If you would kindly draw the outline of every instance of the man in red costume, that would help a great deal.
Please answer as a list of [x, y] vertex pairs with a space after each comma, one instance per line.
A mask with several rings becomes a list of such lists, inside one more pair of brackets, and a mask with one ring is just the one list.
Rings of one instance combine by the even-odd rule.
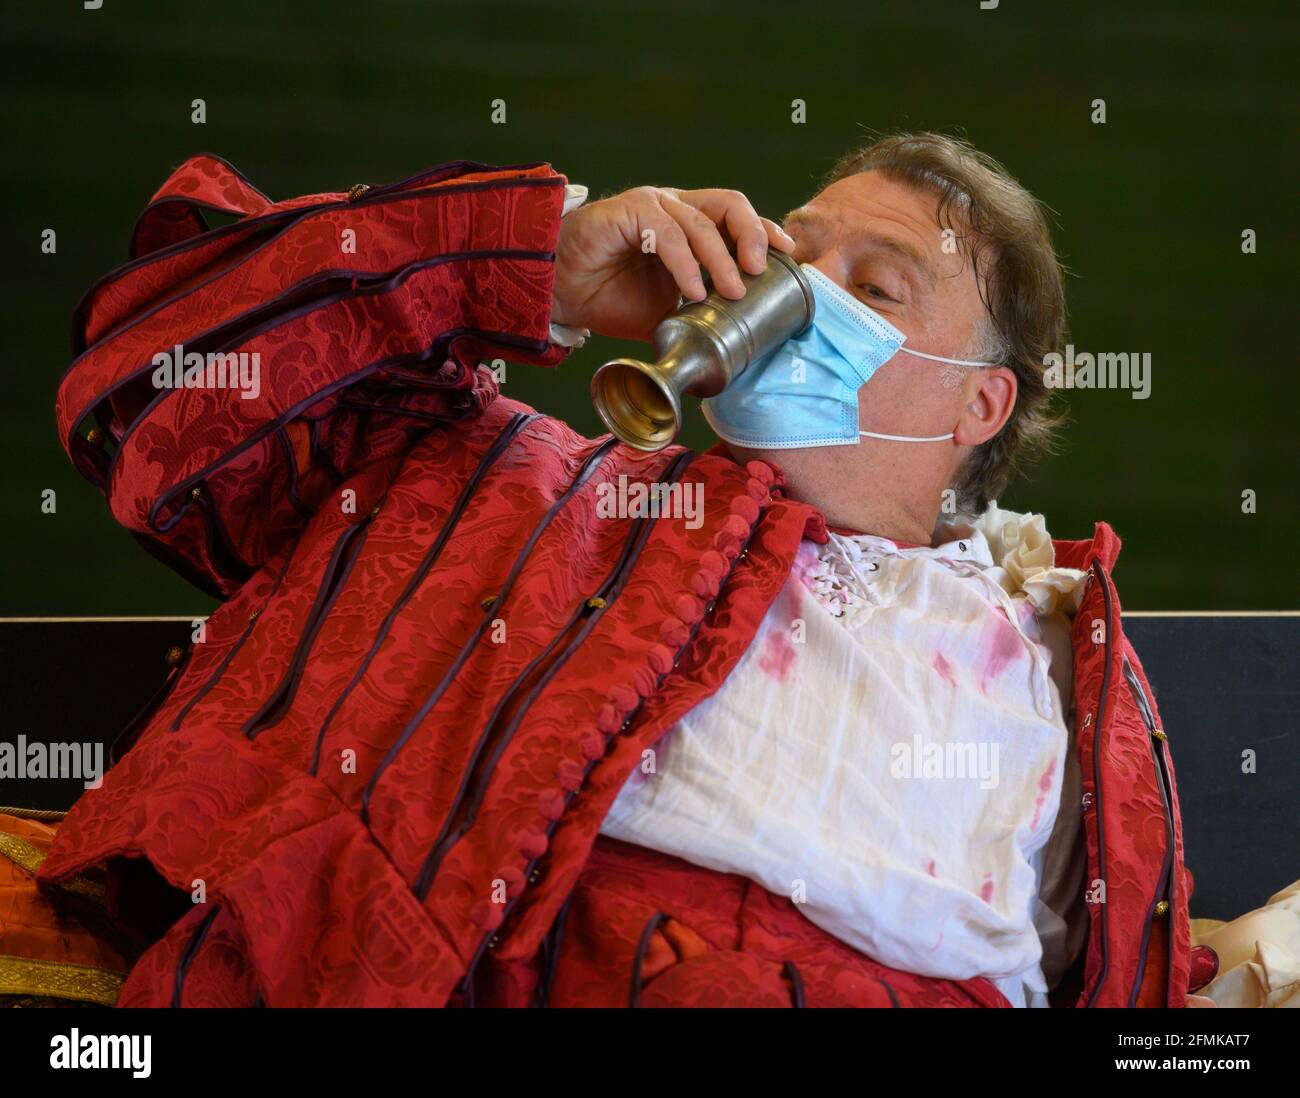
[[[58, 392], [59, 427], [72, 459], [151, 552], [226, 601], [175, 668], [166, 697], [119, 741], [120, 760], [64, 821], [39, 872], [47, 891], [106, 864], [111, 915], [138, 933], [139, 951], [119, 1002], [129, 1005], [1008, 1005], [996, 969], [892, 966], [863, 946], [870, 928], [837, 929], [853, 896], [805, 919], [800, 895], [761, 885], [762, 840], [724, 866], [635, 826], [635, 783], [649, 751], [687, 749], [690, 716], [744, 672], [744, 658], [820, 547], [844, 540], [845, 562], [877, 549], [894, 565], [971, 576], [1013, 564], [942, 553], [940, 511], [985, 514], [1017, 455], [1049, 429], [1043, 356], [1060, 345], [1065, 314], [1060, 275], [1037, 203], [992, 161], [954, 139], [911, 134], [885, 140], [844, 161], [824, 189], [778, 228], [735, 191], [641, 188], [589, 205], [548, 166], [445, 165], [395, 185], [273, 203], [218, 158], [197, 156], [172, 175], [135, 226], [131, 263], [100, 280], [76, 311], [76, 359]], [[743, 296], [737, 269], [760, 272], [769, 246], [792, 252], [843, 298], [844, 317], [882, 318], [916, 350], [906, 367], [891, 360], [856, 395], [853, 446], [718, 445], [702, 455], [674, 446], [653, 455], [593, 439], [501, 395], [485, 360], [503, 357], [554, 367], [586, 331], [644, 339], [681, 299], [703, 297], [702, 266], [725, 296]], [[1140, 663], [1123, 635], [1111, 571], [1120, 543], [1103, 523], [1088, 541], [1046, 543], [1041, 588], [1055, 569], [1074, 573], [1064, 687], [1034, 679], [1060, 745], [1041, 775], [1019, 756], [1002, 761], [1023, 783], [1039, 851], [1057, 819], [1077, 854], [1081, 951], [1051, 982], [1062, 1005], [1182, 1005], [1188, 989], [1188, 888], [1171, 763]], [[257, 387], [153, 385], [156, 355], [174, 349], [259, 356]], [[699, 486], [700, 522], [642, 512], [597, 519], [599, 489], [624, 477], [637, 484]], [[1012, 711], [985, 664], [953, 713]], [[996, 662], [1045, 668], [1046, 642], [995, 637]], [[929, 858], [887, 879], [955, 881], [975, 871]], [[962, 899], [995, 910], [1003, 883], [975, 875]], [[1016, 607], [989, 588], [986, 610], [1023, 634]], [[937, 653], [931, 675], [953, 687], [968, 670]], [[742, 764], [732, 783], [774, 780], [771, 770]], [[840, 610], [876, 596], [846, 580]], [[203, 208], [235, 214], [234, 224], [208, 231]], [[616, 797], [629, 843], [610, 838]], [[1063, 803], [1062, 759], [1079, 783]], [[877, 651], [922, 643], [914, 630]], [[968, 850], [984, 833], [955, 829]]]

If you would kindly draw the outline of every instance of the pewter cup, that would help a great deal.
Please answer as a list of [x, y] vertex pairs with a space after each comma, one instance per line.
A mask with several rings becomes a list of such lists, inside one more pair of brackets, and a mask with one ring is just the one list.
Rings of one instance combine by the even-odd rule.
[[687, 394], [702, 398], [716, 396], [750, 366], [794, 335], [802, 334], [812, 322], [815, 309], [813, 293], [805, 275], [788, 255], [769, 247], [767, 268], [760, 275], [740, 274], [748, 292], [736, 302], [712, 290], [703, 301], [689, 303], [659, 324], [652, 335], [656, 361], [652, 363], [630, 358], [618, 358], [603, 365], [593, 376], [591, 387], [593, 403], [603, 422], [615, 436], [636, 449], [654, 453], [673, 442], [682, 427], [682, 395]]

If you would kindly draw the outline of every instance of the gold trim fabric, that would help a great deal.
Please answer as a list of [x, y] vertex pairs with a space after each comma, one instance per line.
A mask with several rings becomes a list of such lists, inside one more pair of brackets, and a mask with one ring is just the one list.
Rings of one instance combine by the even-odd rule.
[[77, 1000], [107, 1006], [115, 1005], [126, 975], [93, 966], [64, 962], [56, 962], [0, 955], [0, 995], [30, 996]]
[[[3, 882], [8, 903], [0, 904], [0, 948], [23, 950], [28, 945], [32, 951], [74, 952], [83, 932], [62, 921], [26, 876], [35, 877], [45, 859], [46, 852], [22, 835], [0, 830], [0, 867], [6, 858], [18, 871], [3, 868]], [[73, 1005], [78, 1003], [114, 1006], [125, 982], [127, 973], [94, 963], [14, 955], [0, 951], [0, 1007]], [[11, 828], [31, 831], [33, 838], [51, 833], [50, 818], [63, 815], [42, 810], [0, 809], [12, 817]], [[80, 876], [60, 884], [63, 891], [74, 893], [100, 906], [105, 902], [105, 886]], [[114, 952], [100, 948], [85, 959], [92, 961], [105, 960], [100, 954]], [[32, 819], [32, 824], [19, 823], [20, 819]], [[18, 920], [11, 927], [6, 921], [11, 918]]]
[[35, 875], [44, 859], [44, 854], [35, 847], [19, 837], [6, 832], [0, 831], [0, 853], [30, 874]]
[[[43, 862], [45, 855], [37, 848], [19, 837], [0, 830], [0, 853], [26, 871], [34, 876]], [[80, 895], [94, 903], [101, 905], [105, 903], [106, 895], [103, 886], [79, 876], [62, 883], [60, 887], [67, 891]]]

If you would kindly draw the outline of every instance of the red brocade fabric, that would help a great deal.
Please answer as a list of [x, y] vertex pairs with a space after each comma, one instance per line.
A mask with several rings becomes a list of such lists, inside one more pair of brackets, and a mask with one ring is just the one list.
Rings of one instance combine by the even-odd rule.
[[[652, 456], [578, 433], [502, 395], [482, 360], [501, 356], [552, 367], [565, 355], [546, 340], [564, 178], [547, 166], [445, 165], [393, 186], [273, 204], [218, 158], [195, 157], [166, 183], [136, 227], [132, 262], [99, 281], [76, 311], [75, 359], [58, 392], [60, 432], [77, 467], [104, 491], [115, 516], [160, 558], [224, 600], [153, 715], [129, 733], [122, 759], [69, 813], [39, 874], [49, 884], [104, 863], [122, 884], [110, 894], [122, 918], [131, 909], [126, 859], [143, 859], [166, 884], [204, 898], [139, 957], [120, 999], [124, 1005], [1007, 1005], [986, 980], [939, 981], [890, 970], [836, 941], [758, 885], [597, 837], [609, 805], [648, 747], [725, 681], [786, 579], [801, 538], [826, 539], [822, 515], [785, 495], [778, 468], [673, 447]], [[1189, 887], [1167, 746], [1146, 727], [1155, 703], [1122, 629], [1110, 572], [1120, 543], [1104, 524], [1091, 542], [1060, 543], [1061, 561], [1093, 572], [1075, 634], [1079, 751], [1085, 777], [1085, 819], [1094, 901], [1080, 1005], [1181, 1004], [1187, 989]], [[176, 347], [260, 354], [262, 393], [152, 387], [152, 356]], [[596, 518], [597, 485], [618, 479], [700, 485], [703, 520], [696, 530], [667, 517]], [[237, 214], [233, 225], [207, 231], [203, 208]]]

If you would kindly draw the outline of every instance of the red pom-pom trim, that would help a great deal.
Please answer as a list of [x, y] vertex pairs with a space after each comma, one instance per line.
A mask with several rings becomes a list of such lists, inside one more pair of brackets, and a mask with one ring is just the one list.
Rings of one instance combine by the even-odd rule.
[[688, 625], [676, 617], [669, 617], [661, 624], [660, 631], [661, 637], [665, 643], [675, 650], [686, 644], [690, 637], [690, 629]]
[[517, 846], [520, 852], [530, 861], [537, 859], [544, 855], [549, 845], [547, 837], [544, 833], [534, 830], [525, 830], [518, 837]]
[[730, 509], [732, 516], [738, 517], [745, 523], [747, 528], [757, 521], [760, 511], [758, 503], [748, 495], [736, 496], [731, 502]]
[[673, 606], [676, 616], [688, 625], [692, 625], [703, 616], [703, 607], [697, 599], [689, 595], [684, 594], [675, 598]]
[[508, 866], [498, 870], [496, 877], [506, 884], [508, 894], [512, 895], [523, 889], [526, 880], [521, 870], [513, 866]]
[[[738, 514], [732, 513], [721, 523], [721, 530], [730, 533], [738, 539], [743, 539], [748, 536], [752, 523], [747, 521]], [[739, 497], [749, 502], [747, 497]]]
[[635, 671], [632, 682], [641, 698], [649, 698], [656, 692], [658, 685], [658, 676], [649, 666], [641, 666]]
[[597, 729], [606, 734], [613, 734], [621, 723], [622, 718], [616, 707], [606, 701], [599, 708], [596, 718]]
[[673, 651], [664, 645], [657, 644], [652, 646], [648, 654], [648, 662], [652, 668], [661, 675], [666, 674], [672, 670], [674, 655]]
[[707, 601], [715, 597], [720, 589], [720, 577], [712, 572], [701, 569], [692, 579], [692, 589], [698, 597]]
[[711, 574], [720, 579], [727, 571], [727, 561], [717, 551], [709, 550], [702, 555], [699, 565], [700, 570]]
[[557, 820], [564, 814], [566, 799], [562, 791], [557, 789], [544, 791], [540, 796], [538, 802], [538, 808], [542, 816], [549, 820]]
[[735, 558], [739, 551], [741, 538], [724, 527], [718, 531], [713, 543], [716, 550], [729, 560]]
[[584, 780], [584, 772], [582, 767], [568, 759], [558, 765], [556, 771], [556, 779], [562, 788], [570, 792], [577, 792], [581, 787]]
[[490, 931], [497, 929], [504, 920], [504, 912], [505, 904], [500, 904], [485, 900], [475, 905], [471, 915], [472, 922], [483, 931]]
[[634, 689], [625, 683], [619, 683], [612, 687], [608, 695], [611, 702], [620, 712], [625, 713], [639, 704], [640, 698]]

